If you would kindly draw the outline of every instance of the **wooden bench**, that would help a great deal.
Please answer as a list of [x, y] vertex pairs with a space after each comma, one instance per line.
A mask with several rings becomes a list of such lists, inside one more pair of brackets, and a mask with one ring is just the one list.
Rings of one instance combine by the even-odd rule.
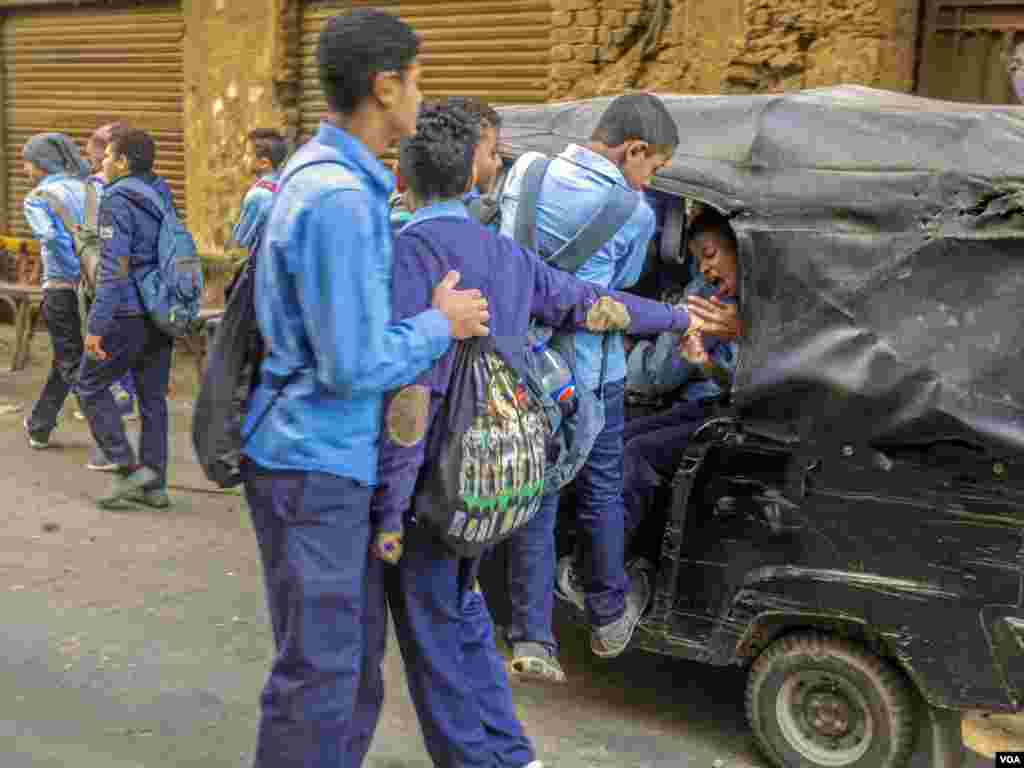
[[28, 362], [31, 343], [41, 311], [43, 296], [42, 286], [0, 282], [0, 299], [11, 308], [15, 321], [15, 348], [9, 371], [21, 371]]

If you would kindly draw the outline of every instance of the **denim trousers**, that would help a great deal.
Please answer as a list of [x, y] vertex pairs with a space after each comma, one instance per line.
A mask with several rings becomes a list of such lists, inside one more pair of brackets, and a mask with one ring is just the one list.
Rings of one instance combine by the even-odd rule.
[[[590, 624], [604, 627], [623, 616], [629, 581], [625, 568], [623, 479], [624, 381], [617, 381], [604, 386], [605, 424], [576, 479], [578, 531], [583, 554], [582, 573], [586, 590], [585, 603]], [[552, 622], [554, 578], [556, 552], [554, 533], [558, 514], [559, 494], [546, 496], [536, 516], [508, 541], [508, 576], [511, 618], [506, 630], [509, 642], [536, 642], [556, 650]]]

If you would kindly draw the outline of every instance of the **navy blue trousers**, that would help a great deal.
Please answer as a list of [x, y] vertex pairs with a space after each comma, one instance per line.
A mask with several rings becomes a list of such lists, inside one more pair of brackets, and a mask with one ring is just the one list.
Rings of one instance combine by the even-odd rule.
[[455, 559], [428, 528], [414, 525], [406, 529], [403, 557], [397, 566], [387, 566], [387, 592], [410, 693], [418, 715], [426, 748], [437, 768], [521, 768], [534, 760], [534, 751], [517, 717], [503, 660], [496, 650], [492, 618], [476, 582], [480, 559]]
[[244, 484], [262, 560], [269, 612], [277, 654], [261, 696], [261, 713], [255, 759], [255, 768], [359, 768], [369, 748], [383, 703], [384, 689], [381, 668], [386, 643], [387, 619], [381, 561], [370, 557], [370, 502], [372, 489], [346, 478], [321, 473], [268, 470], [248, 460], [243, 465]]
[[137, 394], [141, 424], [139, 462], [155, 471], [159, 477], [159, 485], [165, 485], [168, 459], [168, 413], [167, 394], [170, 378], [173, 340], [158, 329], [145, 317], [118, 318], [112, 331], [102, 339], [102, 346], [108, 356], [105, 361], [83, 356], [76, 392], [94, 438], [108, 459], [119, 465], [128, 466], [136, 463], [135, 453], [126, 435], [122, 415], [110, 387], [131, 372]]

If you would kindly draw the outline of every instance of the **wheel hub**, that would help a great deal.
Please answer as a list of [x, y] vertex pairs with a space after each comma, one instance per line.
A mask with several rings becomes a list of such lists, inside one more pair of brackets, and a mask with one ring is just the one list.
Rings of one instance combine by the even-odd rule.
[[788, 679], [780, 689], [776, 705], [779, 724], [785, 736], [792, 746], [805, 757], [822, 766], [845, 766], [857, 762], [869, 749], [874, 733], [874, 725], [866, 700], [854, 684], [841, 676], [817, 670], [801, 670]]
[[818, 733], [827, 738], [839, 738], [846, 735], [850, 729], [851, 712], [849, 702], [842, 697], [831, 692], [813, 693], [808, 697], [806, 707], [806, 716], [813, 727]]

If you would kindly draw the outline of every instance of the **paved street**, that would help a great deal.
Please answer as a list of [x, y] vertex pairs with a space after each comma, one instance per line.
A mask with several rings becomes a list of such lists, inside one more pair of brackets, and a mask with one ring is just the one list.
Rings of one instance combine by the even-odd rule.
[[[270, 642], [255, 544], [240, 495], [210, 493], [190, 455], [187, 380], [181, 378], [173, 407], [172, 492], [176, 503], [172, 511], [101, 512], [91, 504], [110, 479], [84, 470], [89, 441], [85, 425], [68, 417], [53, 439], [61, 445], [50, 452], [31, 452], [21, 435], [21, 412], [0, 416], [5, 471], [0, 487], [3, 521], [0, 527], [0, 615], [4, 616], [3, 654], [0, 658], [0, 764], [5, 768], [152, 768], [159, 766], [226, 768], [248, 764], [256, 719], [256, 701], [269, 660]], [[606, 664], [591, 659], [583, 633], [568, 627], [563, 633], [570, 684], [562, 688], [519, 688], [516, 694], [521, 713], [546, 762], [558, 768], [747, 768], [767, 765], [754, 749], [742, 712], [743, 673], [637, 654]], [[401, 662], [392, 643], [387, 665], [388, 699], [368, 768], [430, 768], [402, 680]], [[0, 404], [30, 401], [47, 355], [38, 345], [33, 369], [24, 375], [0, 374]], [[968, 766], [991, 766], [991, 759], [974, 756]], [[923, 754], [914, 758], [916, 768], [928, 765]]]

